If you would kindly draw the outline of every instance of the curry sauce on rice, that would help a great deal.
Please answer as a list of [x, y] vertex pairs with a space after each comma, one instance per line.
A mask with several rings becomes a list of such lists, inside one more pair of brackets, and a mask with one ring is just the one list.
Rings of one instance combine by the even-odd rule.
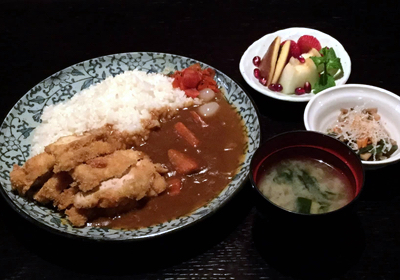
[[15, 165], [10, 175], [12, 188], [20, 194], [63, 212], [72, 224], [79, 227], [87, 225], [117, 228], [140, 228], [163, 222], [189, 213], [205, 204], [221, 192], [236, 173], [243, 158], [246, 141], [243, 124], [234, 108], [226, 101], [213, 78], [215, 73], [211, 68], [201, 69], [200, 65], [195, 64], [170, 76], [133, 70], [107, 79], [82, 91], [67, 101], [46, 107], [42, 116], [42, 123], [35, 129], [32, 144], [32, 157], [22, 166]]

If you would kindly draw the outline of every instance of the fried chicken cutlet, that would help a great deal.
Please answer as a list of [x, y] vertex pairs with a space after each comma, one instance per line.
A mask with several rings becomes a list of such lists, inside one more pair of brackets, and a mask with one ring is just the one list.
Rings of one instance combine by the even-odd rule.
[[113, 178], [102, 182], [99, 187], [92, 191], [87, 193], [79, 192], [75, 197], [74, 202], [74, 206], [78, 208], [95, 208], [93, 207], [108, 208], [117, 207], [122, 200], [123, 202], [126, 198], [130, 199], [139, 200], [146, 196], [155, 196], [164, 191], [167, 186], [165, 179], [160, 174], [158, 165], [153, 164], [151, 160], [146, 156], [135, 165], [131, 167], [128, 173], [119, 178]]
[[[73, 201], [73, 205], [68, 209], [65, 212], [70, 222], [75, 226], [83, 226], [87, 221], [93, 217], [101, 215], [113, 215], [124, 212], [135, 207], [138, 201], [146, 197], [156, 196], [161, 193], [168, 187], [165, 178], [159, 172], [164, 172], [168, 171], [158, 164], [154, 164], [148, 157], [140, 153], [143, 156], [137, 162], [131, 166], [126, 174], [122, 176], [109, 179], [102, 182], [94, 189], [88, 192], [77, 192], [74, 196]], [[139, 153], [133, 150], [132, 152]]]
[[35, 156], [28, 160], [22, 167], [15, 165], [10, 175], [12, 186], [21, 195], [31, 196], [41, 204], [51, 204], [59, 210], [64, 212], [71, 223], [75, 226], [84, 226], [90, 219], [104, 215], [115, 215], [133, 209], [138, 206], [138, 201], [148, 197], [156, 196], [164, 191], [167, 187], [166, 181], [163, 176], [168, 170], [160, 164], [152, 162], [150, 158], [142, 152], [128, 149], [121, 135], [113, 134], [110, 126], [82, 134], [62, 137], [56, 142], [45, 147], [45, 152]]
[[[91, 132], [86, 132], [80, 135], [72, 135], [61, 137], [55, 142], [45, 147], [45, 152], [54, 155], [55, 157], [59, 157], [63, 154], [69, 151], [75, 151], [93, 142], [98, 141], [104, 141], [120, 147], [120, 149], [125, 149], [125, 144], [119, 141], [115, 141], [115, 134], [111, 125], [107, 125], [100, 128], [89, 131]], [[119, 142], [118, 144], [114, 142]]]
[[93, 219], [97, 217], [113, 217], [120, 214], [128, 211], [137, 207], [139, 203], [138, 201], [130, 199], [122, 200], [118, 206], [113, 208], [77, 208], [73, 206], [66, 210], [65, 212], [69, 220], [73, 225], [77, 227], [81, 227], [85, 225], [88, 221]]
[[103, 127], [80, 135], [72, 135], [59, 138], [56, 142], [45, 147], [45, 151], [55, 157], [56, 162], [54, 168], [54, 172], [69, 171], [73, 169], [78, 165], [96, 157], [110, 154], [117, 150], [125, 149], [126, 145], [123, 141], [119, 141], [118, 136], [115, 135], [112, 126], [107, 125]]
[[118, 178], [125, 174], [131, 166], [136, 165], [138, 161], [143, 159], [145, 155], [139, 151], [129, 150], [120, 150], [108, 155], [91, 159], [85, 164], [78, 165], [71, 173], [72, 177], [77, 183], [80, 190], [86, 192], [91, 190], [98, 186], [103, 181], [116, 177]]
[[43, 204], [46, 204], [55, 201], [60, 196], [64, 189], [68, 188], [71, 183], [73, 182], [71, 176], [66, 172], [62, 172], [54, 174], [53, 175], [42, 187], [33, 197], [35, 200]]
[[10, 178], [12, 189], [17, 190], [20, 195], [24, 195], [32, 188], [40, 187], [44, 183], [51, 177], [53, 173], [52, 171], [55, 164], [55, 156], [45, 153], [41, 153], [27, 160], [25, 164], [21, 167], [15, 164], [10, 174]]

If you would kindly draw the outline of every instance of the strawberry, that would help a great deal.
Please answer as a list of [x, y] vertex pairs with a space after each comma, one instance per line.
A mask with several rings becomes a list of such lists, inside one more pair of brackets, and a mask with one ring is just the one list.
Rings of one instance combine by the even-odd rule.
[[[288, 59], [293, 56], [293, 57], [298, 58], [301, 54], [300, 50], [296, 42], [292, 40], [289, 41], [291, 42], [290, 47]], [[286, 40], [281, 43], [281, 46], [283, 46], [283, 45], [286, 41]]]
[[298, 39], [297, 44], [301, 52], [302, 53], [306, 53], [312, 48], [314, 48], [319, 51], [321, 50], [321, 45], [319, 41], [314, 37], [310, 35], [303, 35]]

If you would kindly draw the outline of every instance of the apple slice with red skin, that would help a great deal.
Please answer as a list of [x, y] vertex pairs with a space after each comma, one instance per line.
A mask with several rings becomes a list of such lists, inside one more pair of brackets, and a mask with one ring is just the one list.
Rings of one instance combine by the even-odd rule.
[[278, 55], [280, 48], [281, 39], [278, 35], [271, 44], [262, 59], [259, 66], [260, 74], [261, 78], [265, 78], [267, 81], [266, 86], [271, 85], [276, 66], [278, 57]]

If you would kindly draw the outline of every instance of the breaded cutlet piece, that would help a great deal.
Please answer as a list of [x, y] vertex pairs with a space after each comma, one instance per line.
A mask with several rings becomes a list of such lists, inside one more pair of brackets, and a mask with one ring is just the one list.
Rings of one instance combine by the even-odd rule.
[[119, 178], [125, 174], [131, 166], [135, 165], [139, 160], [143, 159], [145, 155], [141, 152], [132, 150], [118, 150], [111, 154], [102, 157], [98, 157], [88, 161], [84, 164], [78, 165], [71, 173], [72, 178], [76, 181], [80, 190], [86, 192], [91, 190], [99, 186], [101, 182], [113, 178]]
[[117, 149], [117, 147], [109, 143], [101, 141], [96, 141], [90, 143], [87, 145], [80, 148], [68, 150], [61, 154], [55, 156], [56, 162], [54, 168], [54, 172], [69, 171], [73, 169], [80, 164], [97, 157], [112, 153]]
[[77, 227], [84, 227], [89, 218], [90, 211], [89, 211], [86, 209], [77, 209], [76, 207], [72, 207], [69, 209], [65, 210], [65, 214], [66, 214], [68, 219], [73, 225]]
[[96, 207], [103, 208], [109, 208], [118, 207], [119, 204], [127, 199], [139, 200], [147, 196], [154, 196], [164, 191], [167, 186], [165, 179], [158, 173], [156, 165], [147, 157], [146, 157], [130, 168], [129, 172], [120, 178], [114, 178], [102, 182], [99, 187], [92, 191], [85, 193], [80, 192], [75, 195], [74, 202], [74, 206], [78, 208], [92, 208]]
[[55, 157], [49, 154], [45, 153], [41, 153], [27, 160], [25, 164], [21, 167], [17, 165], [14, 165], [13, 169], [10, 173], [10, 178], [12, 189], [17, 190], [20, 195], [25, 195], [31, 188], [35, 188], [41, 186], [45, 182], [51, 177], [53, 168], [55, 163]]
[[125, 149], [126, 145], [113, 130], [112, 125], [106, 125], [100, 128], [92, 130], [81, 135], [72, 135], [59, 138], [57, 141], [45, 147], [45, 151], [50, 154], [54, 155], [56, 162], [54, 169], [55, 173], [62, 171], [70, 171], [78, 165], [96, 157], [110, 154], [116, 150]]
[[35, 200], [43, 204], [45, 204], [49, 203], [53, 201], [61, 194], [64, 189], [68, 188], [71, 183], [72, 183], [72, 179], [68, 172], [61, 172], [59, 173], [53, 174], [53, 175], [42, 187], [33, 197]]
[[113, 208], [97, 208], [81, 209], [74, 207], [69, 208], [65, 212], [67, 218], [73, 226], [80, 227], [84, 226], [89, 221], [99, 217], [114, 217], [123, 213], [125, 213], [133, 209], [140, 204], [135, 200], [129, 199], [123, 199], [117, 207]]
[[92, 142], [96, 141], [96, 136], [90, 133], [85, 133], [81, 135], [71, 135], [59, 138], [57, 141], [45, 147], [45, 152], [46, 152], [55, 156], [58, 157], [64, 153], [70, 150], [76, 150], [82, 147], [87, 145]]
[[165, 178], [158, 173], [154, 173], [154, 176], [153, 181], [147, 193], [147, 196], [151, 197], [152, 196], [156, 196], [161, 193], [165, 190], [167, 185], [166, 184]]
[[45, 147], [45, 152], [52, 154], [57, 157], [70, 150], [76, 150], [88, 145], [89, 144], [96, 141], [103, 141], [108, 139], [113, 134], [113, 130], [111, 125], [106, 125], [98, 129], [91, 130], [90, 132], [86, 132], [80, 135], [72, 135], [61, 137], [55, 142]]
[[59, 209], [57, 210], [64, 210], [73, 204], [75, 196], [79, 191], [79, 190], [75, 185], [74, 187], [72, 183], [71, 187], [68, 188], [63, 190], [54, 200], [53, 204]]

